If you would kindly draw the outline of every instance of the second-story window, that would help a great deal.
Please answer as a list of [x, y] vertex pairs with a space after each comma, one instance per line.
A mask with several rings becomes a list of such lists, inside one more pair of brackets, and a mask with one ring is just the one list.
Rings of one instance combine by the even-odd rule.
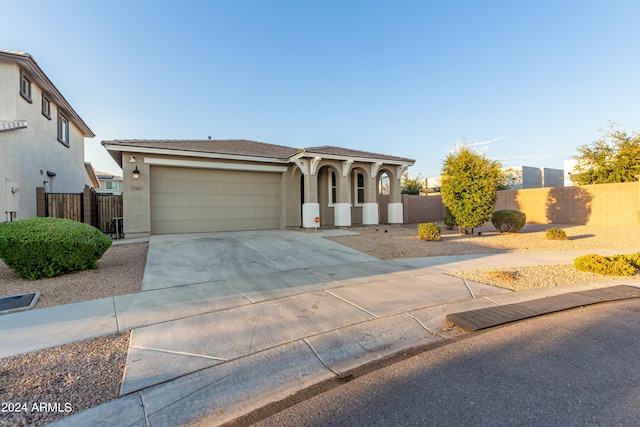
[[51, 103], [47, 96], [43, 93], [42, 96], [42, 114], [51, 121]]
[[31, 94], [32, 93], [31, 82], [30, 78], [23, 73], [21, 71], [20, 80], [20, 95], [26, 100], [30, 103], [32, 103]]
[[67, 118], [58, 110], [58, 127], [57, 138], [59, 142], [68, 147], [69, 147], [69, 122]]

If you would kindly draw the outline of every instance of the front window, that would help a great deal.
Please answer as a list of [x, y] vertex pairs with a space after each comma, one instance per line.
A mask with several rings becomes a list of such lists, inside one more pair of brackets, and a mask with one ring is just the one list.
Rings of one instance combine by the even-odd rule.
[[26, 100], [30, 103], [32, 103], [31, 94], [32, 93], [31, 82], [30, 78], [21, 72], [20, 91], [20, 95]]
[[359, 204], [365, 203], [364, 202], [365, 187], [364, 182], [364, 175], [361, 173], [356, 173], [356, 203]]
[[337, 180], [335, 172], [331, 172], [330, 179], [330, 190], [329, 195], [330, 197], [329, 204], [332, 205], [337, 202]]
[[44, 94], [42, 94], [42, 114], [51, 121], [51, 103], [47, 96]]
[[58, 141], [69, 148], [69, 122], [67, 118], [60, 112], [58, 112]]

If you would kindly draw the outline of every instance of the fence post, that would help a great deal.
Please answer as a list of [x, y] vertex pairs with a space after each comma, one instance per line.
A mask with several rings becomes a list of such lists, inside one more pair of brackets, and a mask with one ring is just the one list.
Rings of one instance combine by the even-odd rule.
[[36, 203], [37, 207], [36, 212], [37, 217], [47, 217], [47, 210], [46, 193], [44, 187], [36, 187]]
[[82, 202], [83, 222], [91, 225], [95, 226], [95, 222], [94, 218], [95, 212], [95, 201], [94, 197], [93, 190], [89, 188], [85, 188], [83, 192]]

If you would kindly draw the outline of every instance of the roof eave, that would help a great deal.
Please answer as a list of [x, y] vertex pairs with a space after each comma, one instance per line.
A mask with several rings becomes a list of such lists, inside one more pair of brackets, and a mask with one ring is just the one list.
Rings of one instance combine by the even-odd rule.
[[289, 163], [288, 159], [277, 158], [256, 156], [252, 156], [237, 154], [229, 154], [182, 150], [158, 148], [152, 147], [143, 147], [132, 144], [130, 145], [109, 143], [109, 141], [103, 141], [102, 144], [110, 153], [115, 159], [114, 153], [119, 152], [134, 152], [148, 154], [173, 155], [178, 156], [188, 156], [192, 157], [243, 161], [247, 161], [284, 164]]

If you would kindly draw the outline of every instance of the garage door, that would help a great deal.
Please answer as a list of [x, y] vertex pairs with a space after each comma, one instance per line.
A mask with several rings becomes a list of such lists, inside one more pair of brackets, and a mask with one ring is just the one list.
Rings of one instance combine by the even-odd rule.
[[152, 166], [150, 176], [151, 230], [152, 234], [188, 233], [204, 232], [275, 229], [280, 228], [281, 202], [281, 177], [280, 173], [218, 170]]

